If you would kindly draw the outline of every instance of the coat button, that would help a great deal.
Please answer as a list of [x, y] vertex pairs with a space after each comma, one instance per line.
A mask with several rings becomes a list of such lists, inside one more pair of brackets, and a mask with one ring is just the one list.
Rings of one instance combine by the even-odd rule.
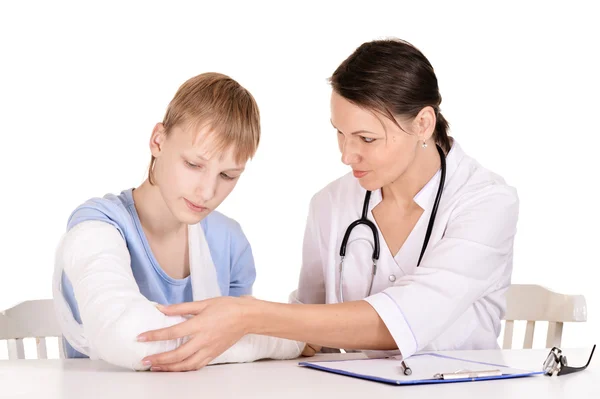
[[396, 280], [396, 276], [392, 274], [392, 275], [389, 276], [389, 281], [391, 282], [395, 282]]

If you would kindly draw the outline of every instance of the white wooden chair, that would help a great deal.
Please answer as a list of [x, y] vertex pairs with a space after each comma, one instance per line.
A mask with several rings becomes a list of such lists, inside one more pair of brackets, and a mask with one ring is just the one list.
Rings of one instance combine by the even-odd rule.
[[60, 358], [64, 358], [64, 353], [61, 330], [55, 316], [55, 312], [52, 300], [32, 300], [24, 302], [4, 311], [0, 312], [0, 341], [7, 340], [9, 359], [25, 359], [25, 354], [23, 342], [23, 338], [35, 338], [36, 342], [37, 354], [38, 359], [47, 359], [47, 354], [46, 337], [58, 337], [59, 349], [58, 351]]
[[512, 345], [514, 324], [515, 320], [527, 321], [523, 349], [532, 349], [535, 326], [536, 321], [549, 322], [546, 340], [546, 347], [550, 348], [561, 345], [563, 326], [564, 322], [587, 322], [587, 309], [585, 297], [581, 295], [566, 295], [557, 293], [538, 285], [526, 285], [514, 284], [509, 287], [507, 294], [507, 310], [504, 318], [505, 322], [505, 327], [503, 339], [503, 349], [511, 349]]

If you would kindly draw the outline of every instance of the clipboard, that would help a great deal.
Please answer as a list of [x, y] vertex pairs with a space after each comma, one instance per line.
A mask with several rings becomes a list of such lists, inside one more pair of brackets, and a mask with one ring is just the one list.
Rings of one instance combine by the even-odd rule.
[[[304, 362], [299, 362], [300, 366], [322, 371], [378, 382], [395, 385], [410, 385], [433, 384], [480, 381], [502, 379], [518, 378], [541, 375], [545, 372], [519, 369], [503, 365], [482, 362], [442, 355], [438, 353], [425, 353], [413, 355], [405, 361], [413, 371], [409, 377], [403, 374], [401, 366], [402, 357], [391, 357], [375, 359], [370, 358], [353, 360]], [[476, 372], [481, 371], [489, 371], [490, 369], [501, 370], [501, 375], [478, 377], [443, 379], [435, 375], [463, 371]]]

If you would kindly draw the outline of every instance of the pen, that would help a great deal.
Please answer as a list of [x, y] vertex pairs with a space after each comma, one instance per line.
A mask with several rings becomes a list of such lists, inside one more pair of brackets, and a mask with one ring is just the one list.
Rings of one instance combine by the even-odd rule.
[[404, 375], [408, 376], [412, 374], [412, 369], [406, 364], [404, 360], [401, 361], [401, 366], [403, 370]]
[[499, 370], [472, 371], [466, 371], [462, 371], [451, 373], [438, 373], [433, 376], [434, 379], [450, 380], [457, 379], [464, 379], [486, 377], [499, 376], [503, 373]]

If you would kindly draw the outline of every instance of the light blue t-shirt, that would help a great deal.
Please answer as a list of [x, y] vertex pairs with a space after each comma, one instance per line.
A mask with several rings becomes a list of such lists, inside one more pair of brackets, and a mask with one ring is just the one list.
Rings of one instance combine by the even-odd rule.
[[[108, 194], [102, 198], [93, 198], [76, 208], [69, 218], [67, 226], [67, 231], [79, 223], [92, 220], [110, 223], [118, 230], [125, 240], [130, 254], [132, 272], [141, 292], [148, 300], [167, 305], [193, 301], [191, 282], [190, 276], [183, 279], [175, 279], [167, 275], [159, 265], [153, 254], [143, 231], [134, 203], [132, 193], [133, 189], [127, 189], [119, 195]], [[250, 245], [238, 223], [214, 210], [204, 218], [201, 222], [215, 267], [221, 294], [225, 296], [233, 296], [250, 295], [256, 276], [255, 265]], [[71, 309], [76, 320], [81, 323], [79, 311], [73, 292], [72, 286], [64, 273], [62, 274], [63, 294]], [[74, 349], [64, 340], [67, 357], [87, 357]]]

